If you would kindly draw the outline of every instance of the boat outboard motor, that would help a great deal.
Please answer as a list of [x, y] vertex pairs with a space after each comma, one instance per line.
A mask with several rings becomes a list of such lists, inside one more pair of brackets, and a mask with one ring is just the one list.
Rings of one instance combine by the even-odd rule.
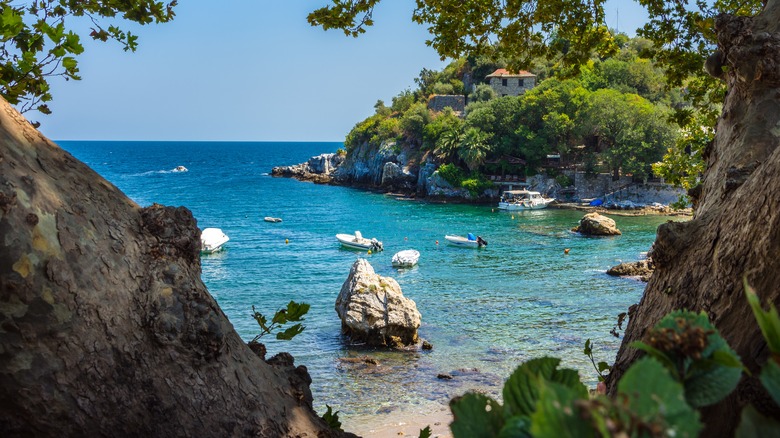
[[371, 246], [374, 250], [375, 251], [383, 251], [383, 247], [382, 243], [375, 238], [374, 237], [371, 241]]
[[477, 236], [477, 239], [476, 239], [479, 246], [487, 246], [488, 244], [488, 242], [482, 238], [480, 237], [482, 236]]

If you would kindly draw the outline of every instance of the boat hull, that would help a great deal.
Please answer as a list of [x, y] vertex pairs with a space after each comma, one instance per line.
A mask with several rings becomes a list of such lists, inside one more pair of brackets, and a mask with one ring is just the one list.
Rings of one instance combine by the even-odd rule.
[[229, 237], [223, 233], [221, 229], [215, 228], [205, 228], [201, 234], [201, 253], [205, 254], [209, 254], [217, 252], [223, 249], [225, 243], [229, 242]]
[[469, 240], [466, 238], [461, 236], [447, 235], [446, 234], [445, 238], [448, 242], [450, 244], [455, 246], [473, 248], [478, 248], [481, 246], [478, 241], [474, 240]]
[[[366, 250], [378, 251], [382, 251], [381, 242], [380, 242], [374, 242], [371, 240], [363, 238], [357, 239], [354, 235], [344, 234], [337, 234], [336, 237], [342, 246], [352, 249], [361, 250], [368, 251]], [[380, 245], [377, 247], [377, 243]]]
[[400, 268], [405, 268], [412, 267], [417, 264], [420, 254], [417, 250], [404, 250], [400, 251], [393, 256], [391, 262], [393, 267]]
[[543, 202], [533, 203], [512, 203], [500, 202], [498, 205], [498, 209], [502, 210], [511, 211], [534, 210], [547, 208], [549, 204], [553, 202], [554, 199], [550, 199]]

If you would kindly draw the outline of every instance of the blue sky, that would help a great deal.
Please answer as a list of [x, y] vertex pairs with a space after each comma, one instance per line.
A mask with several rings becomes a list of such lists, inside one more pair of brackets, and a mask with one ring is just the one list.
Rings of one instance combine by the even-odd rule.
[[[85, 42], [86, 51], [80, 58], [81, 81], [52, 80], [54, 99], [50, 106], [54, 113], [51, 117], [29, 112], [28, 117], [42, 122], [41, 132], [56, 140], [342, 141], [354, 124], [373, 113], [373, 105], [379, 98], [387, 102], [402, 90], [414, 87], [414, 79], [422, 68], [439, 69], [447, 64], [424, 42], [428, 36], [426, 29], [410, 21], [414, 0], [384, 0], [373, 14], [376, 24], [357, 40], [338, 32], [309, 27], [305, 15], [327, 0], [234, 0], [222, 3], [193, 0], [180, 2], [174, 22], [161, 25], [127, 27], [139, 36], [139, 49], [134, 53], [123, 52], [117, 44]], [[608, 25], [615, 28], [619, 9], [619, 29], [631, 35], [647, 16], [641, 6], [632, 1], [609, 0], [606, 7]]]

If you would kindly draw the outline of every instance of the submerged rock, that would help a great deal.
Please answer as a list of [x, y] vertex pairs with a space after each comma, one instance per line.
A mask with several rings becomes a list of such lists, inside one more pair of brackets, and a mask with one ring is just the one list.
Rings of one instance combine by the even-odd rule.
[[577, 232], [585, 235], [602, 236], [621, 235], [621, 231], [617, 228], [614, 220], [612, 219], [594, 212], [586, 214], [580, 221], [580, 225], [571, 230]]
[[404, 296], [398, 283], [393, 279], [377, 275], [371, 265], [364, 259], [358, 259], [352, 267], [349, 275], [343, 285], [336, 301], [335, 308], [342, 322], [342, 331], [351, 338], [353, 342], [365, 343], [370, 346], [401, 348], [405, 346], [416, 344], [419, 340], [417, 331], [421, 323], [421, 316], [414, 301]]

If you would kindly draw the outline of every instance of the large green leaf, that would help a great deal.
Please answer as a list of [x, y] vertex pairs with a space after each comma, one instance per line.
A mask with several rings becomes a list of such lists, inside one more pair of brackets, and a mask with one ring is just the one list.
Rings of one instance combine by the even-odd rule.
[[589, 423], [582, 418], [574, 402], [582, 397], [573, 389], [558, 383], [545, 381], [540, 383], [540, 390], [536, 410], [531, 416], [531, 425], [530, 430], [532, 435], [537, 438], [547, 438], [570, 437], [585, 438], [595, 436], [595, 431]]
[[758, 412], [752, 405], [748, 405], [742, 412], [740, 423], [735, 432], [735, 438], [780, 438], [780, 422], [774, 419], [765, 417]]
[[491, 398], [481, 394], [469, 393], [459, 398], [453, 399], [450, 403], [450, 407], [453, 413], [454, 420], [450, 427], [454, 437], [469, 438], [490, 438], [497, 437], [504, 424], [504, 418], [500, 404]]
[[625, 397], [630, 410], [640, 418], [645, 423], [658, 425], [663, 430], [667, 431], [667, 436], [684, 437], [696, 437], [701, 427], [699, 420], [699, 414], [687, 404], [682, 385], [673, 379], [669, 372], [657, 360], [650, 358], [643, 358], [630, 367], [618, 384], [619, 397]]
[[504, 427], [500, 431], [497, 438], [531, 438], [530, 429], [531, 421], [529, 417], [523, 416], [515, 416], [506, 420]]
[[769, 348], [772, 353], [780, 354], [780, 317], [773, 303], [768, 311], [764, 311], [761, 306], [759, 298], [745, 278], [744, 282], [745, 294]]
[[566, 369], [557, 369], [561, 359], [544, 357], [527, 361], [515, 370], [504, 385], [503, 394], [505, 405], [505, 413], [507, 418], [514, 416], [530, 416], [535, 410], [539, 394], [539, 387], [542, 380], [559, 383], [571, 389], [581, 398], [586, 398], [588, 393], [586, 388], [581, 382], [577, 371]]
[[760, 375], [760, 381], [777, 404], [780, 405], [780, 366], [775, 361], [770, 359], [765, 366], [764, 366]]

